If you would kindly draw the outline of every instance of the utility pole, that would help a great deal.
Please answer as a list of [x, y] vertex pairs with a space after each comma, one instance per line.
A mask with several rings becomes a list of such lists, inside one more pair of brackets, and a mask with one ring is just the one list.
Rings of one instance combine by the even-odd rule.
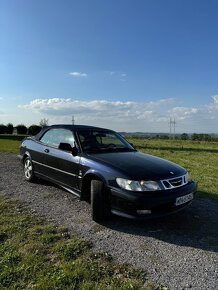
[[75, 123], [75, 120], [73, 115], [72, 117], [72, 125], [76, 124]]
[[171, 117], [169, 123], [170, 132], [170, 136], [169, 136], [171, 140], [171, 135], [172, 131], [171, 130], [172, 128]]
[[173, 139], [175, 139], [175, 132], [176, 122], [174, 117], [173, 126]]
[[169, 127], [170, 125], [170, 139], [173, 133], [173, 139], [175, 139], [175, 131], [176, 123], [175, 118], [170, 118]]

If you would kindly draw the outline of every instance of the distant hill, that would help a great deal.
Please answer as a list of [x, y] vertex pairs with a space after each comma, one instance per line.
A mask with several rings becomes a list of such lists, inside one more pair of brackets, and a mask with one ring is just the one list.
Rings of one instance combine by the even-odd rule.
[[[174, 134], [166, 133], [160, 133], [142, 132], [118, 132], [125, 137], [145, 138], [161, 138], [166, 139], [171, 137], [172, 139], [173, 135]], [[176, 133], [175, 136], [176, 139], [180, 139], [182, 136], [187, 135], [188, 139], [191, 139], [193, 135], [204, 135], [211, 136], [213, 140], [214, 139], [218, 139], [218, 134], [214, 133], [207, 134], [201, 133], [203, 134], [189, 133]]]

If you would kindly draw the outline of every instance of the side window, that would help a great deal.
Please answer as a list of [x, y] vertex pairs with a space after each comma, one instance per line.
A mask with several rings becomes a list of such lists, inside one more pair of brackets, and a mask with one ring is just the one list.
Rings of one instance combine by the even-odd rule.
[[75, 146], [74, 142], [75, 140], [73, 134], [70, 130], [64, 129], [51, 129], [45, 133], [40, 140], [43, 143], [50, 146], [58, 148], [59, 144], [62, 143], [69, 143], [72, 147]]

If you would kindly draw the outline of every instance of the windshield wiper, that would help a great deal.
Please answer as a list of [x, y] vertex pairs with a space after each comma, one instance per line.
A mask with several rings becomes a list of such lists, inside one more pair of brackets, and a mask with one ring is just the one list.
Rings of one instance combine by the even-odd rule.
[[128, 148], [117, 148], [116, 147], [117, 151], [126, 152], [131, 152], [138, 151], [136, 149]]

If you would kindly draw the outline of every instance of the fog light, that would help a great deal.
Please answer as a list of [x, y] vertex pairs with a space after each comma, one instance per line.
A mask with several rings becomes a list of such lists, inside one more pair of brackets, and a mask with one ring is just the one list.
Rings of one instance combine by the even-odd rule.
[[151, 214], [151, 210], [137, 210], [137, 213], [140, 214]]

